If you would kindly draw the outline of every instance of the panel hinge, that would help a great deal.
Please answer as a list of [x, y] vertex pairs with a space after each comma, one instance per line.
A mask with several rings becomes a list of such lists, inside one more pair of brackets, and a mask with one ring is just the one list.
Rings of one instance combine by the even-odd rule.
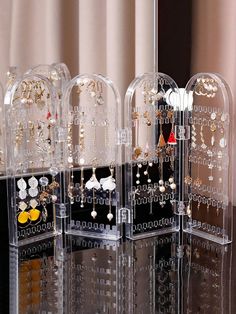
[[130, 223], [130, 210], [126, 208], [121, 208], [119, 211], [118, 223]]
[[190, 138], [190, 126], [186, 126], [176, 125], [175, 128], [176, 139], [179, 140], [189, 140]]
[[128, 145], [129, 141], [129, 132], [127, 128], [123, 128], [125, 129], [119, 129], [117, 135], [117, 143], [118, 145], [122, 145], [123, 144]]

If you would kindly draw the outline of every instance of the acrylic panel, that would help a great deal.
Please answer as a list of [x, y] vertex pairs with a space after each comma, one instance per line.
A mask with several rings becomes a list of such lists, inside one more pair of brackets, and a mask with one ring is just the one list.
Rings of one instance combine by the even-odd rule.
[[6, 91], [4, 105], [6, 129], [5, 137], [7, 152], [6, 168], [8, 201], [9, 227], [10, 243], [15, 244], [23, 243], [27, 241], [34, 241], [40, 238], [49, 236], [51, 234], [55, 233], [58, 228], [61, 229], [61, 219], [63, 212], [61, 208], [61, 203], [63, 203], [63, 196], [61, 192], [62, 173], [64, 168], [63, 147], [58, 137], [59, 123], [59, 101], [57, 91], [50, 82], [45, 77], [38, 75], [26, 75], [22, 79], [18, 80]]
[[187, 231], [223, 244], [230, 242], [232, 239], [232, 221], [233, 217], [232, 206], [232, 127], [232, 120], [233, 122], [231, 95], [229, 88], [225, 81], [218, 74], [200, 73], [191, 78], [186, 87], [186, 91], [188, 95], [188, 122], [191, 132], [191, 137], [186, 143], [185, 155], [186, 161], [185, 177], [184, 178], [186, 201], [186, 213], [187, 215], [185, 229]]
[[120, 106], [120, 97], [115, 87], [111, 81], [101, 75], [90, 75], [84, 74], [76, 77], [70, 81], [64, 94], [63, 101], [63, 116], [65, 124], [64, 128], [68, 131], [67, 135], [68, 143], [67, 156], [69, 176], [67, 179], [68, 186], [65, 190], [69, 197], [70, 203], [70, 211], [67, 223], [68, 233], [85, 234], [88, 236], [103, 237], [114, 239], [121, 237], [120, 213], [121, 185], [121, 150], [118, 144], [118, 134], [120, 126], [121, 117]]
[[131, 238], [151, 236], [157, 233], [167, 232], [173, 230], [178, 230], [178, 218], [175, 214], [181, 200], [181, 192], [179, 179], [181, 171], [180, 151], [182, 138], [180, 137], [182, 130], [180, 110], [181, 105], [180, 96], [176, 83], [167, 75], [160, 73], [148, 73], [134, 79], [127, 91], [125, 99], [125, 120], [127, 135], [127, 139], [125, 147], [125, 158], [126, 166], [125, 182], [126, 196], [125, 207], [127, 211], [128, 218], [126, 227], [126, 235]]

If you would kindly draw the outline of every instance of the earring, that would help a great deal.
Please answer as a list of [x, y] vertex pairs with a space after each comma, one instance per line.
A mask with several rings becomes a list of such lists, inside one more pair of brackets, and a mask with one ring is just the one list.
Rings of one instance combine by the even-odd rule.
[[45, 89], [42, 89], [41, 83], [37, 82], [34, 88], [35, 88], [35, 102], [38, 108], [41, 110], [43, 109], [46, 103], [45, 104], [45, 100], [43, 100], [43, 96], [45, 91]]
[[113, 178], [114, 174], [114, 168], [112, 164], [109, 169], [110, 171], [110, 176], [106, 178], [102, 178], [100, 181], [100, 183], [104, 191], [109, 190], [109, 212], [107, 216], [107, 217], [110, 222], [113, 218], [113, 215], [111, 211], [112, 204], [112, 200], [111, 195], [112, 192], [116, 187], [115, 179]]
[[170, 119], [172, 119], [172, 125], [170, 134], [168, 139], [167, 144], [171, 145], [175, 145], [177, 144], [176, 137], [174, 131], [174, 126], [173, 111], [169, 110], [167, 114], [167, 117]]
[[162, 128], [162, 123], [160, 123], [160, 134], [158, 144], [158, 148], [162, 148], [166, 146], [166, 143], [163, 135]]
[[142, 167], [142, 164], [140, 163], [138, 163], [137, 166], [136, 179], [137, 177], [136, 183], [137, 185], [140, 184], [140, 172], [139, 172]]
[[19, 202], [18, 208], [22, 211], [17, 215], [17, 219], [20, 224], [24, 224], [28, 222], [29, 217], [29, 213], [27, 212], [26, 211], [26, 210], [28, 206], [24, 201], [20, 201], [22, 202]]
[[83, 208], [84, 206], [84, 166], [83, 168], [84, 162], [85, 162], [83, 158], [80, 158], [80, 165], [82, 165], [81, 169], [81, 173], [80, 184], [81, 198], [80, 207]]
[[17, 183], [17, 187], [18, 187], [20, 191], [19, 192], [19, 197], [22, 201], [23, 200], [27, 197], [27, 193], [26, 190], [27, 186], [26, 181], [22, 178], [18, 180]]
[[[81, 123], [80, 122], [79, 129], [79, 145], [80, 151], [83, 151], [84, 149], [84, 127], [83, 123]], [[80, 114], [81, 118], [80, 116], [80, 121], [82, 122], [82, 121], [84, 117], [84, 112], [81, 112]], [[72, 126], [71, 128], [71, 134], [72, 132]], [[71, 136], [72, 138], [72, 133]]]
[[135, 132], [135, 145], [134, 150], [133, 159], [136, 160], [140, 157], [142, 153], [142, 149], [139, 144], [139, 113], [135, 111], [133, 112], [132, 113], [132, 119], [134, 124]]
[[96, 167], [93, 167], [92, 170], [92, 175], [90, 179], [86, 182], [85, 187], [89, 190], [93, 189], [92, 190], [93, 196], [93, 208], [91, 214], [91, 216], [95, 219], [97, 215], [97, 213], [95, 209], [95, 203], [96, 199], [95, 194], [95, 190], [96, 190], [100, 189], [100, 185], [96, 177], [95, 170], [96, 172]]
[[16, 132], [15, 141], [16, 145], [20, 145], [22, 143], [23, 135], [23, 129], [24, 131], [23, 124], [20, 122], [18, 122], [18, 126]]
[[29, 219], [34, 222], [35, 220], [36, 222], [39, 218], [41, 213], [38, 209], [35, 208], [38, 206], [38, 202], [34, 199], [31, 199], [30, 202], [31, 209], [29, 211]]
[[201, 125], [200, 132], [200, 138], [202, 145], [201, 143], [201, 148], [205, 150], [207, 147], [207, 145], [205, 143], [203, 129], [203, 125]]
[[151, 178], [150, 180], [148, 169], [149, 171], [149, 165], [151, 168], [153, 164], [151, 163], [153, 162], [149, 162], [145, 171], [144, 170], [144, 175], [147, 176], [147, 182], [150, 183], [151, 183]]
[[102, 82], [97, 81], [96, 84], [96, 89], [97, 93], [96, 98], [96, 102], [98, 105], [102, 105], [104, 104], [104, 100], [102, 96]]
[[29, 195], [32, 197], [36, 197], [38, 194], [38, 181], [33, 175], [28, 181], [28, 183], [30, 187], [28, 191]]

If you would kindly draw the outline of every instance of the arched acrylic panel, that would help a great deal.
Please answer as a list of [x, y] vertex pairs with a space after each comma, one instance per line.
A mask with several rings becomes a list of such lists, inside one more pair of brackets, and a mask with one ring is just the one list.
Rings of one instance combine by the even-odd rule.
[[71, 78], [70, 73], [67, 67], [64, 63], [55, 63], [51, 65], [43, 64], [33, 67], [26, 72], [26, 74], [37, 74], [45, 76], [54, 86], [57, 89], [59, 94], [59, 98], [63, 97], [62, 96], [62, 93], [64, 88], [67, 83]]
[[134, 79], [127, 91], [125, 99], [126, 125], [128, 136], [128, 140], [126, 144], [126, 182], [125, 186], [126, 192], [126, 201], [125, 206], [128, 212], [129, 220], [126, 226], [126, 235], [131, 238], [145, 237], [178, 229], [178, 218], [176, 214], [178, 210], [179, 201], [181, 201], [181, 192], [179, 176], [179, 172], [181, 168], [180, 151], [182, 141], [179, 137], [182, 122], [180, 114], [181, 108], [180, 95], [176, 84], [173, 79], [166, 75], [161, 73], [148, 73]]
[[76, 77], [70, 81], [65, 91], [63, 99], [63, 116], [67, 118], [65, 128], [68, 129], [68, 165], [70, 172], [68, 190], [70, 201], [70, 216], [68, 222], [68, 232], [78, 234], [116, 239], [121, 236], [121, 227], [119, 221], [119, 215], [121, 191], [121, 154], [117, 139], [118, 131], [120, 127], [121, 116], [120, 107], [120, 97], [116, 89], [111, 81], [101, 75], [90, 75], [84, 74]]
[[232, 204], [232, 129], [232, 106], [230, 89], [225, 81], [218, 74], [204, 73], [199, 73], [191, 78], [186, 87], [186, 91], [188, 95], [189, 116], [188, 121], [191, 131], [191, 135], [188, 145], [186, 157], [186, 170], [184, 179], [186, 199], [188, 203], [186, 211], [187, 216], [186, 221], [185, 230], [192, 233], [223, 244], [230, 242], [232, 238], [232, 225], [233, 221]]
[[55, 89], [48, 79], [42, 76], [31, 74], [17, 80], [6, 92], [4, 102], [7, 157], [6, 164], [8, 203], [10, 243], [15, 245], [37, 240], [41, 238], [47, 237], [61, 230], [61, 219], [63, 215], [63, 196], [61, 192], [62, 182], [62, 174], [64, 167], [63, 151], [62, 142], [58, 137], [59, 120], [58, 113], [60, 111], [58, 95]]

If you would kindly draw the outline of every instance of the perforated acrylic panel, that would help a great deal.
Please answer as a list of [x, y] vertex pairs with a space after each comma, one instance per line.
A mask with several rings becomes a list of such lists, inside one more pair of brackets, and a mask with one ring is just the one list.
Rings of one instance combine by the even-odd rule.
[[126, 125], [128, 137], [126, 144], [126, 182], [125, 186], [126, 190], [126, 201], [125, 206], [130, 217], [129, 221], [126, 225], [126, 235], [131, 238], [151, 236], [157, 233], [169, 232], [172, 230], [178, 230], [178, 217], [175, 215], [176, 207], [181, 199], [181, 192], [179, 178], [179, 172], [182, 166], [179, 157], [180, 142], [179, 137], [181, 124], [180, 97], [177, 85], [169, 76], [161, 73], [149, 73], [136, 78], [130, 85], [127, 91], [125, 99]]
[[120, 98], [118, 93], [112, 82], [108, 79], [100, 75], [90, 75], [84, 74], [76, 77], [68, 84], [63, 97], [63, 108], [64, 112], [63, 116], [68, 118], [64, 127], [68, 130], [68, 157], [68, 168], [70, 171], [69, 184], [66, 190], [69, 194], [71, 208], [68, 223], [68, 232], [78, 234], [86, 234], [87, 236], [104, 237], [112, 239], [116, 239], [121, 236], [119, 219], [121, 178], [121, 156], [120, 147], [117, 142], [117, 135], [120, 124], [121, 115], [120, 110]]
[[231, 94], [229, 88], [223, 79], [219, 75], [207, 73], [200, 73], [191, 78], [186, 87], [186, 91], [188, 94], [189, 114], [188, 121], [191, 131], [191, 138], [187, 144], [188, 148], [185, 155], [187, 166], [184, 180], [185, 186], [186, 199], [189, 204], [186, 210], [187, 217], [186, 220], [185, 231], [213, 240], [222, 244], [229, 243], [232, 239], [232, 183], [231, 185], [232, 177], [231, 169], [232, 151], [231, 139], [232, 129], [232, 113]]
[[28, 241], [35, 241], [40, 238], [47, 237], [61, 229], [61, 223], [63, 196], [61, 192], [62, 180], [62, 172], [64, 167], [63, 148], [58, 138], [59, 117], [58, 112], [60, 113], [58, 95], [52, 84], [45, 77], [38, 75], [26, 75], [21, 80], [17, 80], [12, 87], [7, 90], [4, 103], [6, 130], [6, 139], [7, 155], [6, 166], [8, 197], [9, 228], [10, 240], [10, 244], [22, 244]]

